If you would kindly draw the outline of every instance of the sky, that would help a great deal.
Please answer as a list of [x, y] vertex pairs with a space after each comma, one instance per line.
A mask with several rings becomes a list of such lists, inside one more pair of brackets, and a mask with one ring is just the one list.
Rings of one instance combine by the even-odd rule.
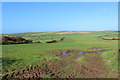
[[109, 30], [118, 30], [118, 3], [116, 2], [3, 2], [2, 5], [2, 33], [13, 33], [32, 32], [39, 32], [56, 31], [84, 31]]
[[119, 0], [1, 0], [4, 2], [119, 2]]

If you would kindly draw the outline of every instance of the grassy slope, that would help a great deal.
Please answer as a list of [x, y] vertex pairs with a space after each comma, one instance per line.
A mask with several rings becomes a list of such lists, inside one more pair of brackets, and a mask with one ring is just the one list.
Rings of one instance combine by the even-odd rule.
[[[115, 49], [112, 51], [106, 52], [102, 54], [101, 53], [101, 57], [106, 61], [106, 66], [110, 66], [108, 68], [112, 69], [117, 70], [116, 65], [117, 67], [117, 51], [115, 51], [118, 47], [118, 41], [116, 40], [103, 40], [96, 37], [101, 36], [110, 33], [112, 34], [112, 32], [93, 32], [89, 34], [79, 34], [63, 35], [55, 36], [56, 39], [58, 39], [62, 37], [66, 37], [65, 40], [57, 43], [49, 44], [45, 43], [37, 44], [23, 44], [7, 45], [3, 45], [3, 58], [5, 58], [5, 62], [3, 64], [3, 70], [7, 70], [5, 69], [11, 70], [15, 68], [17, 69], [18, 68], [24, 67], [29, 65], [33, 65], [38, 63], [42, 63], [43, 60], [48, 59], [46, 60], [50, 60], [52, 59], [53, 61], [62, 60], [58, 57], [54, 57], [56, 56], [51, 54], [48, 52], [58, 49], [65, 49], [82, 50], [87, 50], [88, 48], [95, 47], [100, 47], [108, 49]], [[48, 38], [48, 36], [44, 37], [41, 38]], [[52, 36], [53, 38], [55, 37], [53, 36]]]

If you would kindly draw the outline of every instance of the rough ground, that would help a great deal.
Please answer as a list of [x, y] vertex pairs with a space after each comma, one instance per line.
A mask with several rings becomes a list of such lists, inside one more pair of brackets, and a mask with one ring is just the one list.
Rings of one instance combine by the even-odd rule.
[[55, 33], [58, 34], [62, 34], [60, 35], [67, 34], [77, 34], [75, 33], [83, 34], [87, 34], [91, 32], [81, 32], [83, 31], [79, 32], [81, 31], [77, 31], [75, 32], [65, 32]]
[[[98, 56], [92, 56], [84, 55], [84, 56], [86, 57], [87, 61], [88, 64], [83, 64], [79, 61], [78, 61], [75, 59], [80, 58], [84, 54], [80, 55], [74, 54], [69, 55], [59, 55], [59, 56], [64, 59], [63, 60], [55, 62], [46, 61], [45, 60], [44, 65], [40, 66], [41, 65], [37, 64], [34, 66], [30, 66], [17, 70], [15, 70], [8, 72], [3, 73], [4, 77], [2, 78], [22, 78], [20, 79], [27, 78], [46, 78], [48, 77], [52, 78], [50, 77], [57, 78], [100, 78], [107, 73], [107, 71], [104, 65], [104, 61]], [[71, 52], [70, 50], [69, 52]]]
[[[52, 32], [43, 32], [43, 33], [31, 34], [31, 35], [35, 36], [36, 35], [47, 34], [54, 33]], [[26, 36], [31, 36], [29, 35], [28, 35]]]

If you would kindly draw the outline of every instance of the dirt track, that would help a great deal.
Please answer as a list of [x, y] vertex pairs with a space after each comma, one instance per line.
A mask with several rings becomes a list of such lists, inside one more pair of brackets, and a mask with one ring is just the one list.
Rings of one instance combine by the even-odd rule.
[[[62, 61], [54, 62], [46, 61], [43, 66], [41, 66], [38, 64], [34, 66], [24, 67], [26, 68], [21, 69], [8, 72], [4, 73], [3, 72], [4, 78], [22, 78], [20, 79], [27, 78], [44, 78], [49, 75], [49, 76], [57, 78], [98, 78], [103, 77], [102, 75], [106, 74], [107, 70], [105, 69], [104, 62], [99, 56], [86, 56], [87, 58], [87, 60], [90, 65], [86, 64], [80, 64], [82, 63], [76, 60], [76, 59], [80, 57], [82, 55], [78, 55], [75, 54], [71, 55], [64, 55], [62, 56], [63, 60]], [[64, 68], [68, 66], [70, 66], [69, 70], [67, 71], [60, 71]], [[69, 65], [72, 64], [71, 66]]]

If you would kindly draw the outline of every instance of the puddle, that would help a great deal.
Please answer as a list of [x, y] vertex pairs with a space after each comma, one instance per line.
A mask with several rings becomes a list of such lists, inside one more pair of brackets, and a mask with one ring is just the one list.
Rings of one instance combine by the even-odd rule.
[[94, 49], [102, 49], [100, 48], [91, 48]]
[[[99, 51], [101, 50], [97, 51], [86, 51], [88, 52], [80, 51], [82, 52], [71, 50], [68, 52], [68, 50], [60, 50], [60, 54], [58, 55], [74, 55], [72, 54], [79, 55], [84, 54], [88, 53], [86, 54], [93, 53], [97, 53], [98, 54], [103, 53], [107, 51], [109, 50], [103, 50]], [[91, 48], [94, 49], [102, 49], [100, 48]]]
[[[104, 51], [97, 51], [96, 53], [100, 54], [101, 53], [106, 52]], [[86, 53], [84, 52], [80, 52], [76, 54], [79, 54], [78, 55]], [[63, 52], [62, 55], [67, 55], [67, 53], [65, 52]], [[74, 54], [76, 53], [68, 53], [70, 54]], [[94, 52], [93, 51], [93, 53], [94, 53]]]
[[79, 52], [78, 55], [80, 54], [84, 54], [84, 52]]
[[67, 53], [65, 52], [63, 53], [61, 54], [63, 55], [67, 55]]
[[106, 52], [104, 51], [97, 51], [96, 53], [100, 54], [101, 53]]
[[73, 54], [75, 53], [71, 53], [69, 54]]

